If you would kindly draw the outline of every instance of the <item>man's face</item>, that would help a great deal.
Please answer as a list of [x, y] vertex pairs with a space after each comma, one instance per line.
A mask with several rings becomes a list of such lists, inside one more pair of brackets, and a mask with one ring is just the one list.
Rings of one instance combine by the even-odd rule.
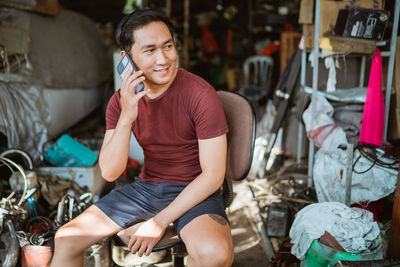
[[169, 86], [176, 74], [177, 54], [171, 34], [167, 26], [162, 22], [153, 22], [134, 31], [134, 37], [135, 41], [130, 52], [133, 60], [139, 69], [143, 71], [146, 78], [145, 83], [147, 88], [154, 89], [161, 88], [165, 86]]

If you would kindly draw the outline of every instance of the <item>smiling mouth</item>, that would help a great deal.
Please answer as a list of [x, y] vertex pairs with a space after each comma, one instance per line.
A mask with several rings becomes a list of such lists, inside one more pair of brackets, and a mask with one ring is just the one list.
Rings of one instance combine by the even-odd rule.
[[168, 66], [164, 68], [154, 69], [154, 72], [164, 72], [168, 71], [169, 67], [170, 66]]

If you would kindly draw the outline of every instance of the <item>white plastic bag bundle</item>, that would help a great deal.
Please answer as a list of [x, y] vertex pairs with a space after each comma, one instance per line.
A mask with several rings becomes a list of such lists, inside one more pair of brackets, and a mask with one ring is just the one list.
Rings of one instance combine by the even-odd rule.
[[[365, 157], [360, 155], [360, 151], [355, 150], [353, 162], [356, 163], [352, 175], [351, 200], [351, 204], [369, 201], [374, 201], [384, 197], [394, 192], [397, 179], [397, 165], [394, 166], [395, 169], [384, 167], [374, 163]], [[320, 149], [315, 156], [315, 161], [313, 171], [313, 177], [317, 195], [319, 202], [345, 202], [345, 188], [347, 175], [346, 170], [349, 163], [348, 156], [345, 150], [337, 149], [332, 149], [328, 150]]]
[[346, 137], [345, 133], [342, 128], [336, 126], [332, 117], [334, 110], [332, 106], [323, 96], [317, 95], [314, 105], [314, 109], [312, 112], [313, 103], [311, 103], [307, 109], [303, 113], [303, 119], [307, 133], [308, 137], [312, 139], [315, 144], [316, 145], [321, 148], [326, 149], [336, 148], [340, 145], [344, 145], [348, 143]]

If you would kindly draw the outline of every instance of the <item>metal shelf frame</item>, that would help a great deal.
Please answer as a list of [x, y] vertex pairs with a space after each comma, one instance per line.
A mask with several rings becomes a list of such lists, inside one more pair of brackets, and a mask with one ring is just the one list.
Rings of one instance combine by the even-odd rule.
[[[394, 3], [393, 22], [390, 43], [390, 50], [381, 52], [382, 57], [389, 57], [386, 89], [385, 106], [385, 120], [383, 141], [386, 141], [390, 106], [390, 102], [392, 87], [396, 46], [397, 36], [399, 21], [400, 1], [396, 0]], [[314, 40], [313, 57], [314, 64], [312, 78], [312, 92], [311, 113], [314, 114], [316, 102], [315, 100], [317, 95], [318, 87], [319, 50], [320, 14], [321, 0], [316, 0], [314, 5], [315, 9], [314, 28], [315, 26], [314, 35]], [[309, 143], [308, 168], [308, 174], [307, 185], [309, 189], [312, 185], [314, 156], [315, 146], [311, 139]], [[303, 89], [305, 84], [307, 70], [306, 55], [307, 54], [304, 44], [303, 46], [301, 64], [300, 82]], [[301, 142], [302, 138], [303, 128], [302, 122], [299, 122], [299, 128], [298, 126], [299, 133], [297, 155], [297, 163], [301, 163], [301, 156], [302, 146]], [[360, 87], [363, 87], [365, 74], [366, 56], [361, 57], [360, 79], [359, 81]]]

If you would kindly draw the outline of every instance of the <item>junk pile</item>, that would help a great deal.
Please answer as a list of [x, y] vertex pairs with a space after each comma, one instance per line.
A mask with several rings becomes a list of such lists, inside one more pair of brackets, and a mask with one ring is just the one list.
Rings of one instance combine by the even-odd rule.
[[[398, 210], [394, 204], [393, 198], [397, 199], [396, 186], [398, 182], [398, 174], [400, 157], [394, 146], [384, 139], [385, 110], [382, 92], [382, 60], [380, 52], [377, 48], [372, 58], [367, 91], [359, 88], [331, 91], [333, 81], [327, 81], [326, 90], [320, 90], [311, 96], [306, 88], [294, 83], [295, 90], [286, 91], [290, 88], [277, 86], [274, 94], [275, 101], [280, 94], [281, 89], [285, 89], [287, 99], [279, 101], [286, 104], [280, 111], [274, 103], [273, 99], [267, 102], [265, 113], [258, 124], [253, 164], [250, 173], [249, 186], [258, 205], [263, 222], [262, 230], [267, 248], [272, 248], [276, 253], [269, 266], [324, 266], [341, 266], [342, 262], [357, 261], [376, 261], [387, 260], [389, 234], [394, 236], [389, 240], [399, 239], [394, 230], [398, 229]], [[297, 140], [297, 162], [293, 162], [287, 146], [293, 140]], [[290, 127], [285, 124], [303, 123], [298, 128], [298, 137], [288, 134]], [[281, 76], [280, 81], [289, 81], [296, 78], [298, 68], [291, 70], [289, 78]], [[304, 135], [312, 144], [308, 152], [300, 135]], [[308, 153], [308, 166], [303, 166], [304, 150]], [[292, 67], [298, 66], [300, 60], [295, 53]], [[332, 71], [332, 59], [325, 61]], [[294, 115], [296, 120], [290, 120]], [[393, 209], [393, 215], [389, 212]]]
[[[0, 265], [4, 267], [25, 266], [48, 266], [52, 256], [54, 237], [56, 230], [77, 216], [87, 208], [100, 196], [102, 187], [97, 181], [102, 181], [97, 162], [97, 152], [90, 149], [68, 135], [62, 135], [57, 141], [46, 150], [42, 164], [48, 166], [35, 166], [30, 155], [21, 149], [8, 149], [0, 153]], [[89, 248], [85, 255], [85, 266], [109, 266], [110, 262], [109, 252], [109, 240], [104, 240]], [[85, 155], [85, 161], [79, 156]]]

